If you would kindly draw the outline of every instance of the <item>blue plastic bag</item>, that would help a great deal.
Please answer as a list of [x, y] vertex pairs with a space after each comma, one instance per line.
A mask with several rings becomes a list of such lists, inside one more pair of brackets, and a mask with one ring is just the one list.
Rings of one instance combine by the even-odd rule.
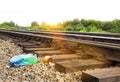
[[12, 66], [21, 66], [30, 64], [34, 64], [37, 63], [37, 56], [32, 54], [20, 54], [22, 55], [18, 55], [11, 58], [9, 63], [11, 67]]

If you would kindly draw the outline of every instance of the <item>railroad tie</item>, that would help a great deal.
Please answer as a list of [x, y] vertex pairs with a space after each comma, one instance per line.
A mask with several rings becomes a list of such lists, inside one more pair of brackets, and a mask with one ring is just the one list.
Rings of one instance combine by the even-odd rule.
[[32, 47], [34, 48], [29, 47], [28, 48], [24, 48], [25, 51], [31, 51], [29, 52], [38, 51], [45, 51], [52, 50], [56, 50], [53, 48], [40, 48]]
[[120, 67], [113, 67], [109, 68], [105, 68], [101, 69], [89, 70], [82, 72], [82, 77], [81, 78], [82, 82], [120, 82]]
[[73, 54], [64, 54], [62, 55], [53, 55], [51, 56], [53, 60], [53, 62], [57, 62], [62, 61], [74, 59], [79, 59], [83, 57], [81, 55]]
[[73, 52], [66, 50], [49, 50], [47, 51], [34, 51], [35, 54], [38, 54], [38, 56], [41, 55], [41, 56], [50, 55], [54, 55], [67, 54], [71, 54]]
[[34, 45], [34, 44], [26, 42], [14, 42], [18, 45], [23, 46], [27, 46]]
[[66, 73], [74, 72], [79, 71], [85, 70], [89, 69], [100, 68], [106, 67], [111, 65], [112, 63], [108, 61], [103, 61], [92, 59], [88, 59], [86, 60], [81, 60], [67, 61], [56, 62], [55, 65], [55, 67], [58, 71]]
[[25, 46], [21, 46], [24, 48], [41, 48], [41, 46], [39, 45], [29, 45]]

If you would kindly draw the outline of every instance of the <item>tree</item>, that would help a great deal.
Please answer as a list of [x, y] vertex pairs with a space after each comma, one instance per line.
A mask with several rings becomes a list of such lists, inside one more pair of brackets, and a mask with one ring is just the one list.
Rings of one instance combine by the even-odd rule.
[[91, 26], [95, 26], [97, 28], [101, 28], [103, 26], [103, 22], [94, 20], [92, 19], [88, 20], [82, 19], [81, 22], [83, 26], [87, 27]]
[[108, 31], [115, 33], [120, 33], [120, 20], [116, 19], [112, 21], [112, 26], [110, 30]]
[[34, 20], [31, 24], [32, 27], [37, 26], [39, 26], [39, 24], [35, 21]]
[[77, 26], [81, 24], [81, 23], [78, 19], [74, 19], [71, 23], [72, 26]]
[[65, 28], [69, 26], [71, 26], [71, 22], [73, 21], [70, 20], [65, 21], [63, 23], [63, 27]]
[[106, 21], [108, 22], [104, 22], [102, 27], [100, 27], [104, 30], [109, 31], [113, 26], [111, 21]]
[[0, 24], [0, 28], [9, 29], [18, 29], [19, 26], [12, 21], [8, 22], [4, 22]]

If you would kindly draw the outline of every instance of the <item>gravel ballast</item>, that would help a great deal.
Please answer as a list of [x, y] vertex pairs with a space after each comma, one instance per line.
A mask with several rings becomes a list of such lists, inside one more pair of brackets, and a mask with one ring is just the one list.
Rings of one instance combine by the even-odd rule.
[[23, 53], [22, 48], [21, 48], [13, 43], [12, 40], [8, 39], [6, 40], [0, 39], [0, 82], [81, 82], [81, 71], [72, 73], [66, 73], [66, 74], [58, 72], [59, 71], [56, 71], [55, 67], [48, 64], [46, 64], [43, 62], [43, 58], [42, 57], [40, 58], [39, 59], [38, 63], [33, 65], [22, 66], [18, 67], [10, 67], [9, 64], [10, 59], [15, 55], [18, 55]]

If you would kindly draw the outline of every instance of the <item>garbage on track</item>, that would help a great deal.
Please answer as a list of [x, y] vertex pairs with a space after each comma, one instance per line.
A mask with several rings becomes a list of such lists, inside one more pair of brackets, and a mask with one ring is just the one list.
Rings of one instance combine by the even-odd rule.
[[9, 65], [10, 63], [10, 66], [22, 66], [32, 64], [36, 64], [38, 60], [36, 55], [30, 54], [22, 54], [14, 56], [10, 59]]

